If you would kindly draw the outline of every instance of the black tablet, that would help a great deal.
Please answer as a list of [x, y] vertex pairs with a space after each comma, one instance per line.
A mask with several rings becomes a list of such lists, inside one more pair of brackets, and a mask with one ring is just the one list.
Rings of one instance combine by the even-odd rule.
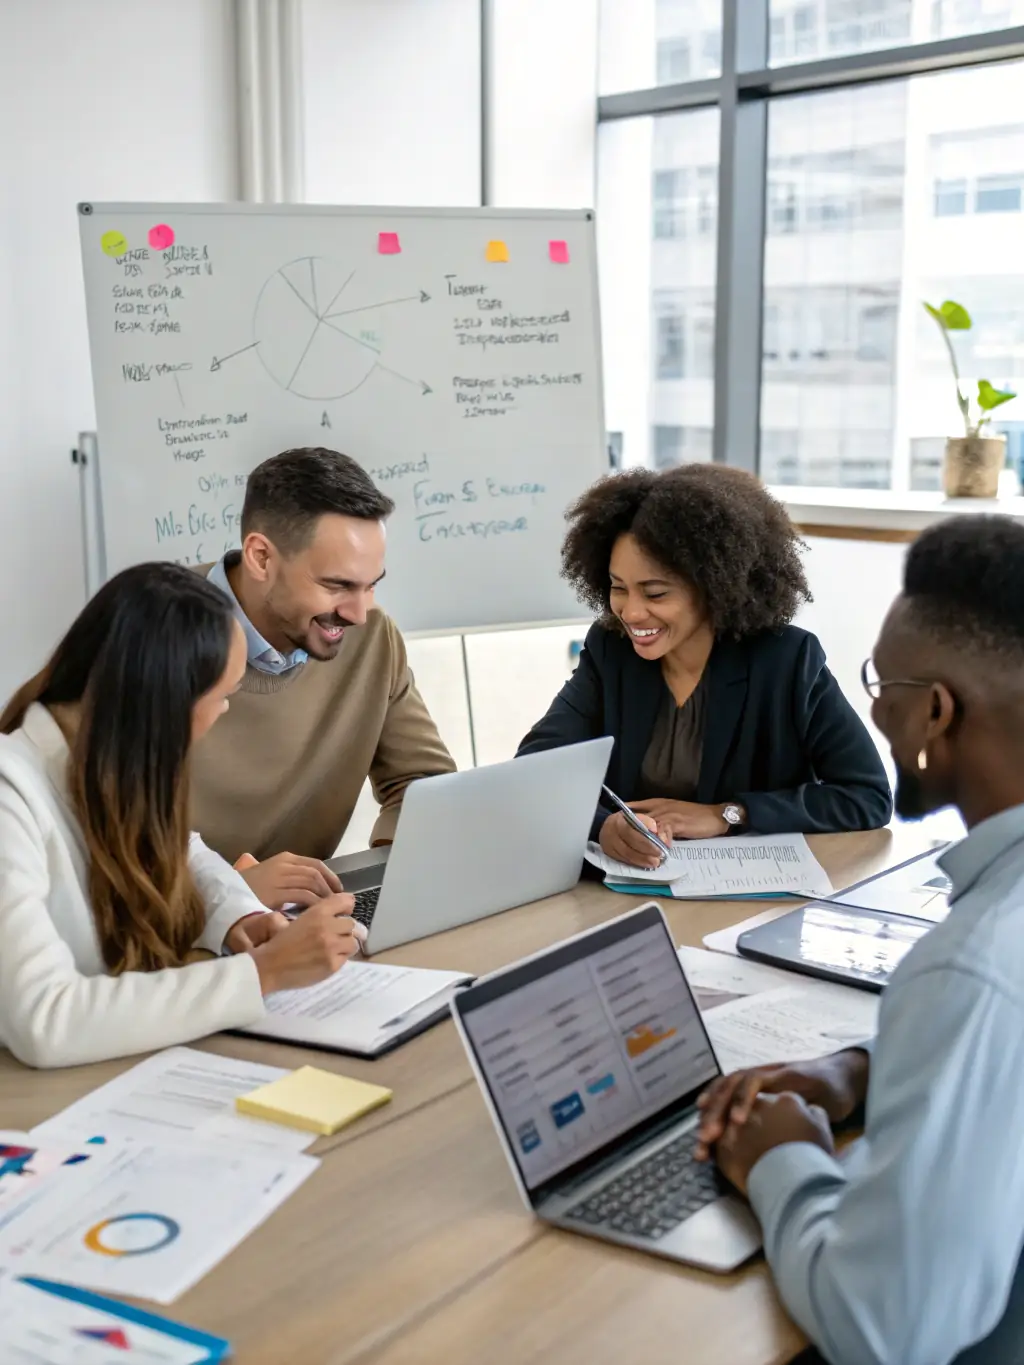
[[933, 927], [932, 923], [892, 913], [813, 901], [778, 918], [745, 931], [739, 937], [737, 947], [741, 955], [815, 977], [880, 992], [902, 959], [920, 938]]

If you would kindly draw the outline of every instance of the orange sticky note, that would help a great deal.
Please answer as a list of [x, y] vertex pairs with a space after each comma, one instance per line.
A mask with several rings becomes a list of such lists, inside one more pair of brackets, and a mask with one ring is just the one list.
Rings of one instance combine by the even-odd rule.
[[488, 242], [485, 254], [485, 258], [488, 262], [497, 263], [509, 262], [509, 254], [507, 246], [505, 242], [500, 240], [492, 240]]
[[551, 240], [549, 243], [549, 257], [552, 262], [562, 264], [568, 264], [570, 260], [568, 245], [564, 240]]
[[401, 249], [398, 232], [379, 232], [378, 249], [379, 254], [401, 254]]

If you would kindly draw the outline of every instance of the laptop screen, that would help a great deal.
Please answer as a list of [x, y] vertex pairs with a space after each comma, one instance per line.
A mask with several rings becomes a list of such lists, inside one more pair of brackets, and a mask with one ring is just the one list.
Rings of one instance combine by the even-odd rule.
[[666, 926], [656, 907], [642, 909], [464, 992], [457, 1007], [494, 1105], [528, 1189], [532, 1190], [713, 1079], [719, 1068]]

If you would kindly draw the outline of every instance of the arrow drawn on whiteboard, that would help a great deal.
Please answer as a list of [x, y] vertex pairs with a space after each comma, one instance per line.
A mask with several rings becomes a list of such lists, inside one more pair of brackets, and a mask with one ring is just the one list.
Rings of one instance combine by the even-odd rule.
[[378, 362], [376, 367], [397, 378], [402, 381], [420, 388], [422, 396], [433, 393], [433, 389], [422, 380], [413, 379], [394, 370], [389, 367]]
[[388, 300], [382, 302], [324, 314], [321, 320], [341, 317], [364, 311], [371, 311], [395, 304], [407, 302], [417, 302], [424, 303], [431, 300], [431, 296], [426, 291], [420, 290], [417, 295]]
[[210, 368], [211, 372], [216, 372], [227, 361], [239, 355], [260, 345], [259, 340], [234, 352], [219, 358], [214, 355]]

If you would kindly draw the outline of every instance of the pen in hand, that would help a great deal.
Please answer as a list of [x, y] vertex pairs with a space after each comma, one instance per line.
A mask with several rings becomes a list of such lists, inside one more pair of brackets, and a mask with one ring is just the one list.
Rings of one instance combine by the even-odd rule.
[[646, 826], [629, 806], [606, 785], [602, 783], [602, 790], [621, 812], [629, 824], [660, 852], [660, 866], [671, 856], [670, 849], [660, 837]]

